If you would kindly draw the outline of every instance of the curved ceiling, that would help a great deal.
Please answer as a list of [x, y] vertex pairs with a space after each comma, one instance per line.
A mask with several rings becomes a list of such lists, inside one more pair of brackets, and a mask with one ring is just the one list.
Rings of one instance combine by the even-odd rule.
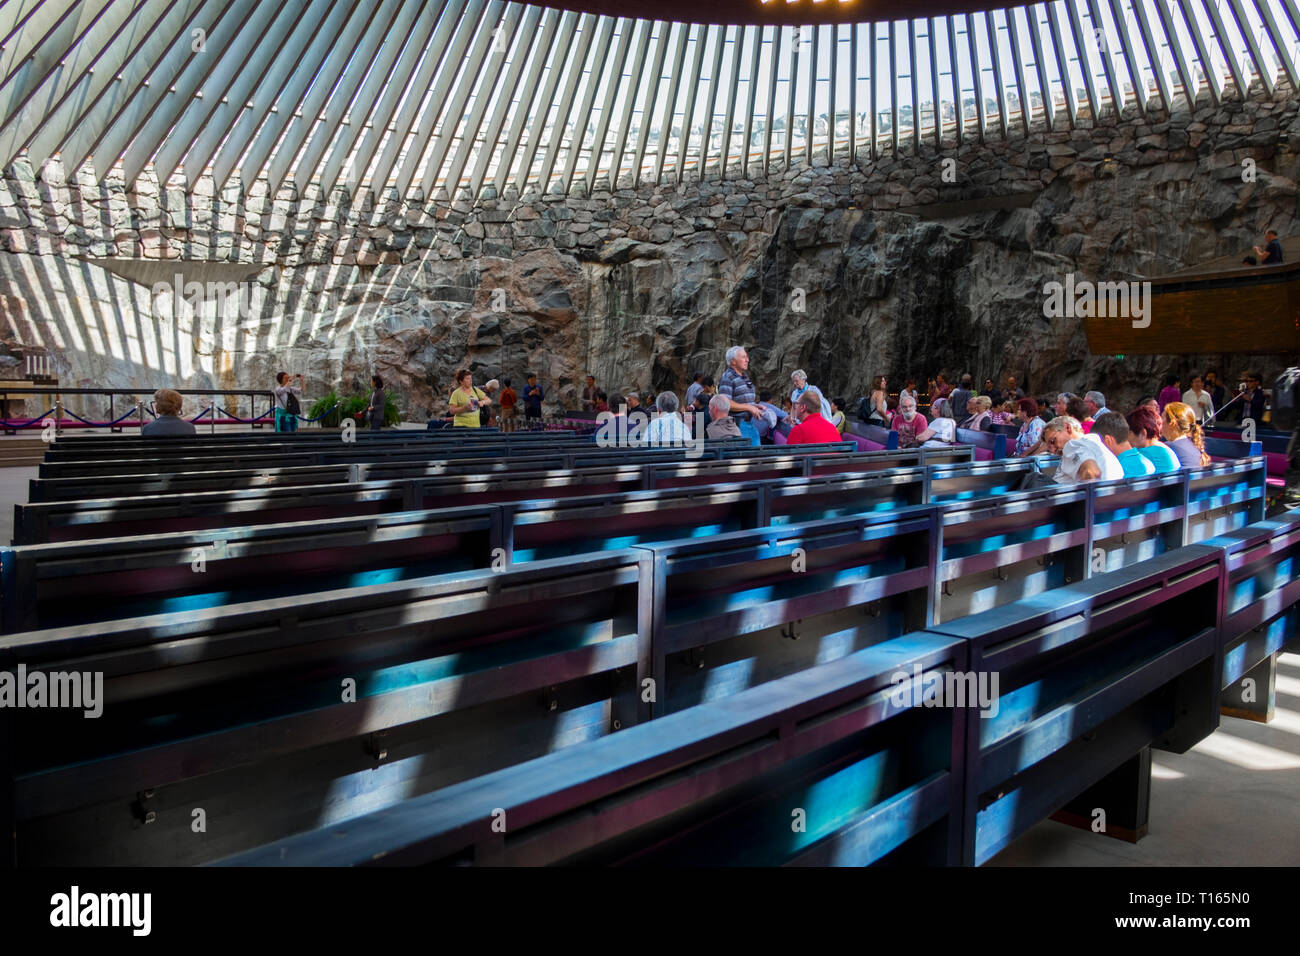
[[[265, 177], [271, 186], [386, 187], [427, 197], [451, 183], [479, 195], [485, 187], [591, 188], [600, 179], [648, 181], [765, 173], [773, 164], [867, 162], [888, 151], [1022, 133], [1032, 123], [1058, 128], [1121, 109], [1214, 102], [1252, 84], [1297, 86], [1298, 0], [1067, 0], [971, 13], [914, 15], [946, 4], [908, 3], [909, 19], [812, 25], [676, 23], [591, 12], [626, 5], [590, 0], [563, 3], [586, 11], [486, 0], [0, 0], [0, 164], [25, 156], [36, 166], [57, 155], [66, 170], [134, 180], [147, 170], [189, 188], [208, 173], [218, 186]], [[722, 10], [746, 4], [700, 1], [657, 4], [652, 9]], [[811, 11], [839, 0], [771, 0]], [[858, 11], [896, 8], [857, 0]]]

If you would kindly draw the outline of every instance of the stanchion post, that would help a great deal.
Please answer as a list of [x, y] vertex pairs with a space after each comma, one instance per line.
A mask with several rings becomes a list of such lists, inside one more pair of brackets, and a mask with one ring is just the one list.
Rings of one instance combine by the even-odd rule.
[[60, 435], [61, 431], [61, 422], [63, 414], [63, 407], [61, 401], [61, 396], [56, 396], [55, 403], [55, 433], [56, 437]]
[[142, 435], [143, 433], [143, 428], [145, 424], [144, 415], [144, 404], [142, 400], [137, 399], [136, 407], [139, 420], [139, 424]]
[[210, 430], [210, 434], [215, 435], [216, 410], [217, 408], [217, 397], [215, 394], [211, 396], [211, 407]]

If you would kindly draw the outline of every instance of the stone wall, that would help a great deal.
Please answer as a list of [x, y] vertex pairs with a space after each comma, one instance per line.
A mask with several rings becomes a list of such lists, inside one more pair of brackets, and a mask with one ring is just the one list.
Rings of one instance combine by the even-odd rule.
[[[1122, 404], [1154, 389], [1159, 375], [1217, 363], [1230, 380], [1249, 364], [1269, 375], [1293, 356], [1090, 357], [1080, 320], [1044, 318], [1042, 286], [1073, 271], [1096, 282], [1154, 276], [1251, 247], [1270, 225], [1284, 236], [1297, 232], [1300, 124], [1295, 96], [1285, 84], [1275, 93], [1182, 113], [1137, 115], [1068, 129], [913, 151], [909, 140], [874, 161], [803, 164], [663, 187], [598, 180], [589, 195], [580, 184], [569, 194], [506, 191], [424, 197], [284, 187], [271, 194], [265, 181], [219, 190], [203, 179], [191, 191], [144, 176], [130, 188], [118, 178], [97, 186], [85, 173], [67, 180], [56, 159], [37, 172], [21, 161], [5, 172], [0, 194], [0, 341], [6, 351], [43, 345], [64, 384], [121, 387], [267, 388], [276, 369], [305, 372], [313, 395], [337, 384], [358, 392], [373, 369], [392, 383], [413, 420], [444, 411], [454, 369], [468, 364], [477, 379], [537, 370], [553, 401], [572, 402], [587, 371], [610, 391], [684, 389], [694, 368], [718, 374], [728, 345], [747, 345], [760, 386], [781, 392], [797, 366], [832, 394], [860, 395], [875, 374], [923, 379], [939, 371], [1018, 377], [1038, 393], [1101, 386]], [[105, 257], [168, 264], [188, 280], [205, 274], [195, 262], [247, 263], [248, 285], [240, 302], [183, 301], [92, 262]], [[953, 215], [918, 207], [1014, 195], [1026, 201], [1021, 207]]]

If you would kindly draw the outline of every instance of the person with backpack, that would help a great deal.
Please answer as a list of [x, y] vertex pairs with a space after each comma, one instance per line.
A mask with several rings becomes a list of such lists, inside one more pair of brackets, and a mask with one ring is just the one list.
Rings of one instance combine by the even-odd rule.
[[[303, 392], [304, 379], [301, 373], [291, 376], [287, 372], [281, 371], [276, 374], [277, 386], [274, 390], [275, 412], [274, 428], [277, 433], [281, 432], [288, 433], [297, 431], [298, 418], [301, 414], [301, 399]], [[297, 387], [290, 384], [294, 378], [298, 381]]]
[[480, 389], [474, 386], [472, 380], [472, 372], [468, 369], [461, 369], [455, 374], [456, 388], [449, 396], [450, 411], [454, 417], [454, 427], [481, 427], [480, 409], [491, 404], [487, 395]]

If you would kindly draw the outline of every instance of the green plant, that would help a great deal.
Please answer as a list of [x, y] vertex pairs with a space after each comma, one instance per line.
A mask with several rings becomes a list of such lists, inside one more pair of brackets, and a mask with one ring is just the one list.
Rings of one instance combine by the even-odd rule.
[[[322, 427], [338, 427], [340, 423], [339, 410], [335, 406], [339, 404], [339, 399], [336, 390], [332, 389], [311, 405], [307, 412], [306, 418], [315, 419], [320, 418], [318, 424]], [[333, 407], [334, 411], [329, 412]]]
[[354, 395], [340, 401], [339, 415], [340, 419], [351, 418], [358, 420], [368, 407], [369, 399], [366, 395]]
[[402, 413], [398, 403], [397, 397], [393, 391], [389, 390], [385, 390], [385, 398], [384, 425], [390, 427], [398, 425], [402, 420]]

